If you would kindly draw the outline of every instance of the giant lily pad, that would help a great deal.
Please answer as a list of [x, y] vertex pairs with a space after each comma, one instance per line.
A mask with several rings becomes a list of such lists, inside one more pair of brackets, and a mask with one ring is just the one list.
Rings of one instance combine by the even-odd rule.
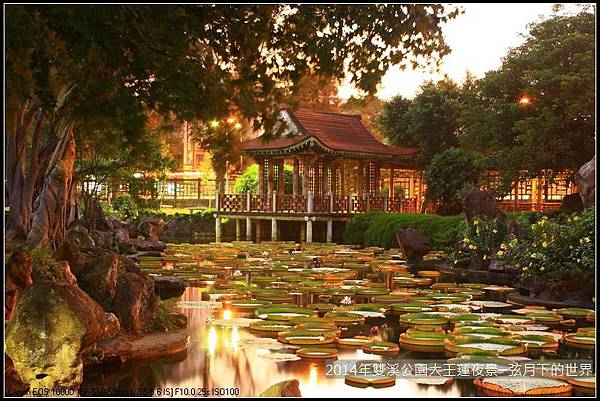
[[572, 385], [561, 380], [543, 377], [522, 377], [500, 376], [498, 377], [492, 377], [478, 378], [474, 380], [474, 384], [479, 387], [490, 392], [490, 395], [509, 395], [513, 396], [550, 395], [558, 395], [567, 394], [572, 391]]
[[400, 348], [410, 351], [435, 353], [444, 352], [444, 340], [452, 337], [452, 335], [434, 332], [412, 332], [408, 333], [401, 333], [399, 341]]
[[389, 355], [398, 353], [399, 347], [397, 344], [389, 342], [371, 342], [363, 345], [362, 348], [363, 352], [372, 354], [381, 355]]
[[449, 339], [445, 340], [445, 350], [450, 355], [455, 355], [459, 353], [463, 354], [472, 354], [481, 351], [491, 351], [501, 356], [516, 355], [524, 355], [526, 351], [525, 347], [517, 340], [505, 338], [488, 338], [490, 339], [475, 338], [467, 336], [457, 336], [450, 340]]
[[290, 330], [292, 331], [282, 332], [278, 334], [278, 340], [282, 342], [287, 344], [308, 345], [317, 345], [333, 343], [336, 338], [336, 334], [329, 332], [315, 332], [308, 330]]

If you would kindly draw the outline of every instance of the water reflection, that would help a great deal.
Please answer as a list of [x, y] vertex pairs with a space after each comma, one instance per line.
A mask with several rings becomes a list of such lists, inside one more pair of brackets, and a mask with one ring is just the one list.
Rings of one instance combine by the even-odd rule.
[[[271, 353], [295, 353], [294, 349], [268, 350], [266, 346], [249, 345], [244, 341], [258, 337], [246, 328], [212, 326], [210, 322], [213, 318], [234, 319], [239, 316], [230, 309], [222, 312], [208, 308], [181, 308], [180, 311], [188, 316], [190, 339], [187, 355], [153, 362], [146, 365], [119, 369], [102, 369], [85, 375], [87, 385], [125, 388], [129, 387], [216, 388], [240, 388], [240, 396], [257, 396], [274, 383], [295, 378], [299, 380], [302, 395], [310, 397], [340, 397], [349, 398], [392, 397], [437, 397], [482, 396], [470, 380], [459, 380], [447, 386], [433, 386], [421, 385], [409, 380], [398, 379], [394, 386], [381, 389], [352, 387], [345, 384], [343, 379], [336, 379], [325, 376], [326, 361], [314, 361], [304, 360], [288, 362], [278, 362], [265, 357]], [[338, 359], [370, 360], [383, 358], [354, 349], [339, 349]], [[181, 297], [181, 301], [199, 301], [205, 288], [189, 287]], [[348, 330], [343, 337], [368, 334], [370, 326], [366, 325], [360, 328], [355, 327]], [[408, 359], [435, 358], [440, 356], [427, 356], [404, 353], [399, 356]], [[393, 341], [398, 341], [399, 329], [393, 326]], [[381, 325], [383, 320], [374, 319], [372, 323]]]

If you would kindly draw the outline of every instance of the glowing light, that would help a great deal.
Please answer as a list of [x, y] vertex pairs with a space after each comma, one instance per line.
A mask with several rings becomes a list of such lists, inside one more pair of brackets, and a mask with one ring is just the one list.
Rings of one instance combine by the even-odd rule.
[[236, 119], [234, 117], [230, 117], [226, 120], [228, 124], [234, 124], [232, 123], [236, 122]]
[[215, 128], [219, 126], [219, 122], [215, 120], [211, 120], [213, 121], [210, 121], [209, 125], [211, 126], [209, 127]]
[[218, 338], [216, 330], [217, 329], [213, 326], [212, 325], [209, 331], [208, 338], [209, 355], [213, 356], [216, 349]]
[[242, 124], [240, 123], [236, 123], [234, 126], [235, 129], [240, 129], [242, 128]]
[[523, 96], [519, 99], [519, 103], [522, 105], [527, 105], [531, 104], [531, 98], [527, 96]]
[[231, 320], [232, 316], [232, 311], [227, 309], [223, 311], [223, 319], [226, 320]]

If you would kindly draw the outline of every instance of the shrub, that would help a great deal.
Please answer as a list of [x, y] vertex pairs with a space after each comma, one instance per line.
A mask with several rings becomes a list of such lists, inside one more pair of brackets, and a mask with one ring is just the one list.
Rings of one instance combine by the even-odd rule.
[[128, 194], [124, 194], [117, 197], [113, 200], [112, 206], [114, 210], [117, 214], [120, 219], [130, 221], [137, 219], [139, 212], [137, 204], [134, 198]]
[[423, 175], [424, 180], [427, 187], [426, 198], [428, 202], [441, 203], [438, 210], [439, 214], [450, 215], [459, 213], [463, 210], [461, 204], [465, 192], [475, 187], [481, 177], [483, 169], [476, 162], [475, 157], [463, 150], [458, 148], [450, 148], [445, 151], [435, 156], [432, 160], [429, 166]]
[[452, 246], [464, 228], [465, 224], [463, 215], [443, 216], [428, 214], [394, 214], [378, 212], [371, 212], [358, 215], [352, 218], [346, 225], [344, 236], [346, 243], [353, 244], [361, 244], [367, 246], [378, 246], [386, 248], [397, 247], [398, 243], [395, 237], [395, 230], [411, 228], [430, 239], [433, 249], [442, 249]]
[[584, 278], [594, 272], [595, 260], [595, 212], [594, 208], [588, 208], [581, 215], [573, 214], [560, 214], [553, 218], [541, 217], [538, 221], [527, 226], [527, 232], [523, 239], [519, 240], [513, 238], [501, 245], [498, 255], [505, 263], [510, 263], [522, 269], [521, 277], [542, 277], [552, 280], [559, 280], [575, 278]]

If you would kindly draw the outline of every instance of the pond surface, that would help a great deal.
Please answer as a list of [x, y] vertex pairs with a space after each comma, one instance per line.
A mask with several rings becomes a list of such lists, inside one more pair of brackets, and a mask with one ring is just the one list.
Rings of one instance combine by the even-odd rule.
[[[219, 396], [257, 396], [273, 384], [286, 380], [295, 379], [299, 380], [302, 397], [370, 398], [375, 397], [436, 397], [485, 396], [473, 383], [472, 379], [459, 379], [447, 385], [429, 385], [419, 384], [409, 379], [398, 378], [393, 386], [385, 388], [358, 388], [347, 385], [342, 378], [326, 377], [326, 360], [312, 360], [274, 361], [266, 356], [273, 353], [284, 353], [293, 356], [299, 347], [279, 343], [279, 348], [264, 344], [248, 344], [248, 341], [266, 337], [257, 334], [246, 327], [228, 327], [212, 324], [217, 320], [233, 321], [238, 318], [254, 318], [253, 314], [231, 311], [206, 306], [206, 302], [201, 302], [203, 292], [210, 290], [210, 285], [205, 287], [187, 287], [185, 293], [177, 300], [182, 302], [176, 309], [187, 316], [190, 335], [188, 351], [184, 354], [139, 365], [119, 368], [107, 366], [86, 371], [84, 386], [114, 389], [148, 388], [178, 390], [175, 396], [191, 396], [193, 390], [196, 396], [205, 396], [205, 391], [220, 392]], [[358, 335], [369, 335], [373, 326], [384, 327], [383, 340], [397, 343], [401, 331], [397, 314], [392, 316], [367, 318], [365, 323], [342, 330], [340, 337], [346, 338]], [[385, 357], [365, 353], [360, 349], [338, 349], [338, 360], [377, 360], [386, 361]], [[559, 353], [545, 358], [561, 359], [576, 358], [587, 359], [592, 357], [593, 351], [566, 349], [562, 344]], [[426, 354], [401, 350], [393, 359], [447, 359], [442, 355]], [[583, 395], [575, 390], [572, 395]]]

